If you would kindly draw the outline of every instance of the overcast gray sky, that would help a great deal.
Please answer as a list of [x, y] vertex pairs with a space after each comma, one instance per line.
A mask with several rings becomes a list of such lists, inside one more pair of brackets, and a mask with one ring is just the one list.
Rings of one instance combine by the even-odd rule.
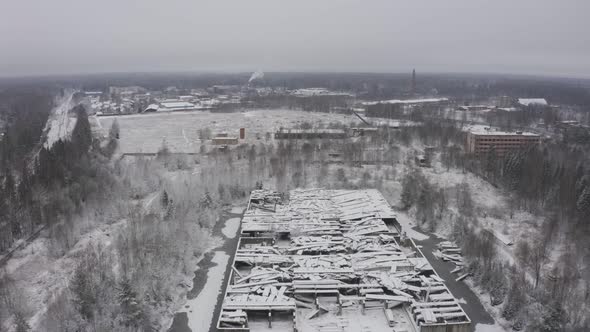
[[247, 71], [259, 69], [266, 71], [358, 71], [392, 72], [409, 71], [413, 67], [422, 72], [487, 72], [562, 75], [590, 77], [590, 0], [434, 0], [430, 1], [354, 0], [125, 0], [0, 0], [0, 76], [73, 73], [152, 71]]

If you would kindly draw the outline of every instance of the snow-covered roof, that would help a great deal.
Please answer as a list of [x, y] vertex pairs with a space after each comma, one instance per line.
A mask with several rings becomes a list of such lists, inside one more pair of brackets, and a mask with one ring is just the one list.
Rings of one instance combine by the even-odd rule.
[[514, 107], [507, 107], [501, 108], [503, 107], [499, 107], [495, 109], [502, 111], [509, 112], [519, 111], [519, 109]]
[[433, 103], [445, 101], [448, 101], [448, 98], [426, 98], [424, 99], [419, 99], [397, 100], [399, 99], [386, 100], [367, 102], [363, 102], [362, 104], [366, 106], [369, 106], [379, 104], [414, 104], [429, 103]]
[[543, 98], [519, 98], [518, 101], [518, 103], [525, 106], [536, 105], [548, 105], [547, 101]]
[[315, 96], [352, 96], [352, 94], [346, 92], [332, 91], [328, 89], [324, 88], [304, 88], [300, 89], [294, 90], [291, 93], [292, 95], [304, 97]]
[[342, 129], [296, 129], [282, 128], [277, 132], [288, 133], [298, 133], [307, 134], [315, 133], [334, 134], [345, 134], [346, 132]]
[[478, 128], [474, 128], [469, 130], [470, 133], [474, 135], [489, 136], [520, 136], [539, 137], [539, 135], [531, 132], [520, 132], [522, 131], [515, 132], [501, 131], [492, 129]]
[[160, 105], [165, 108], [194, 108], [195, 106], [193, 103], [181, 101], [177, 101], [173, 102], [161, 102]]

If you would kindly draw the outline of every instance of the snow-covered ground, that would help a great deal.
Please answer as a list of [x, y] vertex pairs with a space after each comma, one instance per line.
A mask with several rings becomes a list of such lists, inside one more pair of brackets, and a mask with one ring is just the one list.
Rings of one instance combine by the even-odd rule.
[[493, 325], [483, 324], [480, 323], [475, 326], [475, 332], [505, 332], [506, 330], [497, 324], [497, 323]]
[[208, 331], [212, 321], [213, 321], [213, 315], [216, 304], [216, 300], [221, 289], [225, 270], [229, 259], [229, 255], [222, 251], [215, 251], [212, 261], [217, 264], [208, 270], [206, 283], [202, 290], [197, 297], [191, 300], [188, 300], [184, 308], [180, 312], [186, 312], [188, 317], [188, 325], [192, 331]]
[[235, 214], [242, 214], [244, 212], [245, 208], [240, 206], [234, 206], [236, 207], [232, 207], [232, 210], [231, 208], [230, 213]]
[[49, 148], [59, 140], [65, 140], [69, 139], [76, 122], [76, 116], [70, 117], [69, 111], [75, 106], [73, 100], [74, 90], [68, 90], [58, 102], [56, 107], [52, 110], [45, 128], [47, 135], [44, 147]]
[[231, 239], [235, 237], [240, 225], [240, 218], [229, 218], [225, 223], [225, 225], [222, 230], [223, 235], [227, 238]]
[[93, 245], [100, 245], [104, 251], [112, 244], [115, 236], [126, 224], [125, 219], [111, 225], [103, 224], [82, 236], [70, 251], [65, 255], [57, 259], [53, 258], [50, 241], [42, 235], [24, 248], [16, 252], [13, 257], [9, 260], [1, 273], [15, 281], [15, 286], [20, 290], [19, 297], [34, 316], [28, 321], [33, 331], [43, 331], [44, 329], [39, 325], [45, 315], [48, 305], [54, 296], [61, 293], [68, 285], [77, 265], [77, 259], [81, 252]]
[[239, 137], [239, 128], [245, 128], [246, 139], [239, 142], [252, 144], [265, 140], [267, 132], [272, 134], [281, 127], [289, 128], [305, 122], [311, 122], [315, 124], [321, 122], [326, 125], [331, 122], [354, 123], [361, 122], [358, 118], [351, 115], [324, 113], [316, 113], [293, 110], [252, 110], [252, 111], [229, 113], [214, 113], [207, 111], [197, 111], [139, 114], [130, 115], [97, 117], [100, 124], [96, 127], [102, 127], [106, 134], [116, 118], [120, 127], [120, 153], [155, 153], [161, 148], [164, 140], [171, 152], [198, 152], [201, 144], [210, 145], [210, 140], [200, 141], [199, 136], [199, 130], [209, 128], [214, 136], [219, 133], [226, 132], [228, 136]]
[[396, 212], [396, 219], [402, 227], [403, 232], [409, 237], [415, 240], [421, 241], [429, 238], [429, 236], [413, 229], [416, 225], [413, 219], [410, 218], [406, 213], [402, 212]]
[[492, 306], [491, 304], [489, 295], [485, 292], [479, 287], [474, 284], [473, 281], [468, 278], [463, 281], [473, 290], [473, 291], [479, 299], [486, 309], [487, 312], [493, 317], [495, 321], [494, 325], [477, 324], [475, 332], [499, 332], [510, 331], [511, 323], [507, 321], [501, 317], [501, 310], [502, 306]]

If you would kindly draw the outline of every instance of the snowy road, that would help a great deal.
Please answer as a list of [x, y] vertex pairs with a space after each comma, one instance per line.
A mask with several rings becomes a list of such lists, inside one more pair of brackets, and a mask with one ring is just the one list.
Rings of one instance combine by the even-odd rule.
[[59, 140], [68, 140], [76, 122], [76, 117], [69, 117], [69, 112], [74, 106], [73, 97], [76, 90], [68, 90], [58, 102], [57, 106], [52, 110], [46, 125], [47, 137], [44, 145], [46, 148], [50, 148]]

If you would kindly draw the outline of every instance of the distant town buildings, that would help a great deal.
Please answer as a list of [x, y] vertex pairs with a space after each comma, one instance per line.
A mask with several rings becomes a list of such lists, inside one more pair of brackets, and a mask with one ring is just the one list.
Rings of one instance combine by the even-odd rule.
[[512, 132], [499, 131], [493, 130], [488, 127], [478, 128], [469, 130], [467, 134], [466, 149], [467, 153], [478, 155], [485, 154], [493, 150], [497, 156], [501, 157], [512, 151], [524, 148], [525, 147], [540, 144], [540, 135], [528, 132], [524, 132], [520, 131]]
[[381, 104], [406, 105], [414, 105], [431, 104], [444, 103], [449, 101], [448, 98], [424, 98], [422, 99], [411, 99], [401, 100], [397, 99], [363, 102], [362, 105], [367, 106], [371, 106]]
[[120, 87], [113, 86], [109, 87], [109, 94], [124, 95], [129, 95], [141, 93], [145, 93], [147, 91], [145, 88], [138, 86], [130, 86]]
[[299, 89], [293, 90], [291, 91], [291, 95], [299, 97], [323, 96], [339, 96], [354, 97], [354, 95], [350, 93], [346, 92], [332, 91], [328, 89], [324, 88], [306, 88], [304, 89]]

